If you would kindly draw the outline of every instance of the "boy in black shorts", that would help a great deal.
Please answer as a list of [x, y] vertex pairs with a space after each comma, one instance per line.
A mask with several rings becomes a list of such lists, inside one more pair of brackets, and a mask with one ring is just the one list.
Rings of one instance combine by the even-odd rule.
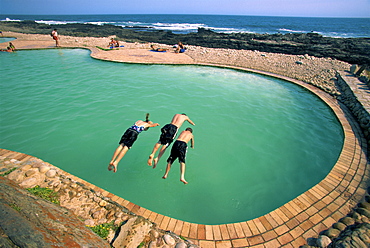
[[[155, 144], [151, 154], [150, 153], [147, 165], [152, 166], [154, 160], [153, 170], [155, 168], [161, 157], [163, 155], [167, 148], [172, 142], [175, 138], [178, 131], [178, 130], [184, 122], [184, 121], [188, 121], [190, 124], [195, 125], [189, 118], [186, 114], [182, 113], [184, 114], [175, 114], [170, 124], [166, 124], [161, 130], [161, 135], [159, 141]], [[160, 150], [157, 158], [153, 158], [156, 152], [160, 147]]]
[[188, 184], [184, 177], [185, 173], [185, 161], [187, 149], [187, 144], [190, 140], [191, 142], [191, 148], [195, 149], [194, 148], [194, 137], [192, 133], [193, 132], [192, 128], [186, 128], [179, 136], [177, 140], [175, 142], [172, 147], [170, 156], [167, 160], [168, 163], [164, 176], [161, 178], [166, 179], [171, 168], [172, 163], [178, 158], [178, 159], [180, 163], [180, 169], [181, 173], [180, 177], [180, 181], [184, 183], [184, 184]]

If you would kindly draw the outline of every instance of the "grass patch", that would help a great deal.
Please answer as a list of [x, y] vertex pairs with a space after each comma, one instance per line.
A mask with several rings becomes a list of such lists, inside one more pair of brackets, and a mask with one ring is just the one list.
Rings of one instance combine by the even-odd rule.
[[96, 48], [106, 51], [117, 50], [119, 50], [119, 48], [115, 48], [109, 49], [103, 48], [99, 46], [96, 46]]
[[21, 209], [17, 204], [13, 203], [14, 204], [10, 204], [9, 206], [19, 212], [21, 211]]
[[100, 225], [95, 226], [91, 226], [87, 225], [88, 229], [89, 228], [101, 237], [102, 238], [106, 240], [109, 234], [110, 230], [117, 231], [118, 227], [113, 224], [113, 222], [109, 223], [105, 223]]
[[18, 168], [12, 168], [12, 169], [2, 174], [0, 174], [0, 176], [4, 177], [17, 169]]
[[28, 191], [34, 195], [46, 200], [47, 200], [58, 205], [60, 204], [59, 198], [57, 192], [53, 191], [53, 190], [46, 187], [47, 188], [42, 188], [38, 185], [32, 188], [27, 188]]

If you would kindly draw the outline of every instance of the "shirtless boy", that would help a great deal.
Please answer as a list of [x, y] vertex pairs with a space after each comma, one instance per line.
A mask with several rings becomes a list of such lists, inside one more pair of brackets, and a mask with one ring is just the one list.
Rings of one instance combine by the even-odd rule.
[[188, 184], [188, 183], [185, 179], [184, 174], [185, 176], [185, 160], [187, 149], [187, 144], [190, 140], [191, 142], [191, 148], [195, 149], [194, 148], [194, 138], [192, 132], [193, 132], [192, 128], [186, 128], [179, 136], [172, 146], [171, 153], [167, 161], [168, 162], [164, 176], [161, 178], [166, 179], [171, 168], [172, 163], [178, 158], [180, 165], [180, 170], [181, 174], [180, 177], [180, 181], [184, 183], [184, 184]]
[[[179, 128], [180, 128], [185, 121], [188, 121], [190, 124], [195, 125], [189, 118], [186, 114], [182, 113], [184, 114], [175, 114], [170, 124], [166, 124], [161, 130], [161, 135], [159, 141], [155, 144], [151, 154], [149, 156], [148, 162], [147, 162], [149, 166], [152, 166], [154, 160], [153, 170], [156, 166], [169, 145], [172, 143], [175, 138]], [[160, 150], [157, 158], [154, 158], [155, 154], [160, 147]]]

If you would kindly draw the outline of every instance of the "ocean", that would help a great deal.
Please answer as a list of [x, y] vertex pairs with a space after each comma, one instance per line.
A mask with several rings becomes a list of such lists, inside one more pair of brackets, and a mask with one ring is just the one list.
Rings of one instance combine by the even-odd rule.
[[0, 21], [10, 21], [33, 20], [39, 23], [54, 24], [79, 23], [87, 23], [99, 25], [109, 24], [142, 31], [163, 30], [170, 31], [174, 33], [183, 33], [197, 32], [198, 28], [204, 28], [221, 33], [258, 33], [262, 34], [289, 33], [306, 33], [313, 32], [318, 33], [326, 37], [345, 38], [349, 38], [370, 37], [370, 18], [328, 18], [306, 17], [282, 17], [260, 16], [215, 15], [137, 15], [121, 14], [123, 15], [0, 15]]

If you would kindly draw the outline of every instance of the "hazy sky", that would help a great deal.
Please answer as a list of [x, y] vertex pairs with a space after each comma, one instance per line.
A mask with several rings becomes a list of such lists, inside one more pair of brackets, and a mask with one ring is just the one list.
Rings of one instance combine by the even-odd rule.
[[116, 0], [0, 0], [0, 14], [101, 14], [212, 14], [235, 15], [255, 15], [278, 16], [295, 16], [318, 17], [370, 17], [370, 0], [354, 0], [350, 1], [346, 0], [187, 0], [183, 1], [177, 0]]

